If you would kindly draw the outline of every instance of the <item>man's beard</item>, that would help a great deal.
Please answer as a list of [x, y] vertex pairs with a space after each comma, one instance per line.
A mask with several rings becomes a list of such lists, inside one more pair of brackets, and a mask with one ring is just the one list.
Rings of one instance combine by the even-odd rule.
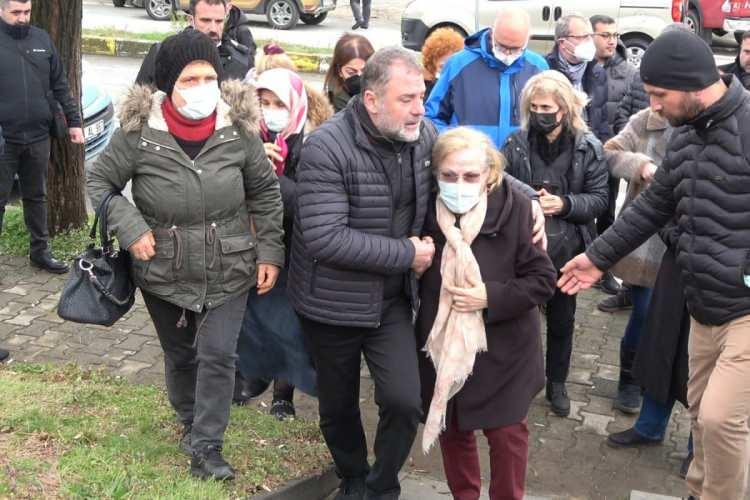
[[374, 123], [376, 127], [380, 132], [384, 136], [389, 139], [402, 142], [414, 142], [418, 140], [420, 136], [420, 131], [421, 127], [418, 126], [414, 131], [407, 131], [405, 125], [406, 124], [396, 123], [388, 119], [387, 115], [384, 109], [381, 108], [377, 118]]
[[30, 23], [24, 23], [18, 22], [14, 24], [7, 24], [11, 38], [19, 40], [27, 37], [29, 33], [31, 27]]
[[698, 116], [705, 108], [697, 98], [691, 95], [687, 95], [683, 100], [680, 106], [679, 115], [672, 115], [662, 112], [665, 117], [673, 127], [678, 127], [686, 124]]

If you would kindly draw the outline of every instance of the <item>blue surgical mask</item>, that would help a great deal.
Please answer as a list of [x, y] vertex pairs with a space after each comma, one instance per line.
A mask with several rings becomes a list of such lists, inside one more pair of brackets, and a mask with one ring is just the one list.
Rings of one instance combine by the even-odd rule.
[[448, 209], [455, 214], [464, 214], [471, 210], [480, 201], [482, 184], [480, 183], [451, 183], [442, 181], [438, 181], [440, 198]]

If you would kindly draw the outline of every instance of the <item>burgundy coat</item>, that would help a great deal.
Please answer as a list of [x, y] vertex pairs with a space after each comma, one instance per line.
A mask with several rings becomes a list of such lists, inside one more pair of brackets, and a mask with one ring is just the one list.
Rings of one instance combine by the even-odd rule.
[[[500, 427], [520, 422], [526, 417], [531, 401], [544, 385], [544, 374], [539, 305], [546, 303], [555, 294], [556, 272], [546, 253], [532, 246], [532, 213], [530, 199], [504, 182], [489, 195], [486, 219], [472, 247], [488, 292], [488, 307], [485, 311], [485, 325], [489, 351], [478, 354], [472, 373], [459, 393], [448, 402], [447, 423], [456, 418], [461, 431]], [[441, 283], [440, 266], [445, 239], [437, 223], [433, 197], [425, 220], [424, 235], [435, 239], [436, 252], [433, 264], [421, 278], [421, 305], [417, 320], [420, 371], [424, 414], [426, 418], [434, 388], [435, 372], [432, 362], [422, 350], [428, 337], [437, 313]]]

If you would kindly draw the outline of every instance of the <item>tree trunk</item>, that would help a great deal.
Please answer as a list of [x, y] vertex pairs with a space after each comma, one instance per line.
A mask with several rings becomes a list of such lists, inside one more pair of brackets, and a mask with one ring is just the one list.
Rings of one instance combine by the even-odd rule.
[[[48, 221], [50, 234], [54, 235], [64, 230], [83, 227], [87, 222], [84, 164], [84, 150], [82, 146], [73, 144], [67, 139], [62, 140], [52, 139], [50, 161], [48, 176]], [[80, 103], [81, 89], [81, 40], [82, 18], [82, 0], [33, 0], [32, 5], [32, 23], [48, 32], [59, 54], [67, 76], [71, 91], [76, 101]]]

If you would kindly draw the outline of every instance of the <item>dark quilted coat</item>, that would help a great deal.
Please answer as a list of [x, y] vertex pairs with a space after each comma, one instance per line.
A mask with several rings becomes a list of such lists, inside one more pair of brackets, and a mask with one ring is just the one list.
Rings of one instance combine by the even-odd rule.
[[649, 97], [645, 90], [643, 82], [638, 71], [636, 71], [630, 84], [621, 100], [617, 110], [617, 115], [614, 122], [614, 132], [618, 133], [625, 128], [631, 116], [643, 109], [649, 107]]
[[[393, 219], [392, 198], [386, 162], [398, 161], [397, 154], [385, 157], [372, 145], [354, 109], [360, 98], [355, 97], [343, 111], [337, 114], [310, 135], [303, 148], [297, 174], [297, 211], [295, 217], [288, 290], [292, 305], [299, 314], [311, 320], [327, 324], [373, 328], [379, 325], [382, 309], [384, 282], [387, 276], [408, 275], [414, 256], [414, 246], [406, 239], [391, 238]], [[409, 234], [420, 236], [432, 185], [431, 150], [436, 138], [436, 131], [429, 121], [423, 121], [419, 141], [410, 146], [411, 154], [402, 154], [403, 158], [412, 158], [416, 191], [416, 212]], [[412, 294], [416, 294], [415, 283], [412, 279]]]
[[743, 275], [750, 273], [750, 96], [733, 76], [728, 75], [722, 78], [729, 87], [725, 95], [687, 125], [676, 130], [666, 156], [651, 185], [587, 251], [587, 255], [598, 268], [607, 269], [638, 246], [676, 215], [678, 231], [676, 245], [677, 261], [683, 276], [688, 307], [692, 316], [701, 324], [720, 325], [750, 313], [750, 288], [743, 283]]

